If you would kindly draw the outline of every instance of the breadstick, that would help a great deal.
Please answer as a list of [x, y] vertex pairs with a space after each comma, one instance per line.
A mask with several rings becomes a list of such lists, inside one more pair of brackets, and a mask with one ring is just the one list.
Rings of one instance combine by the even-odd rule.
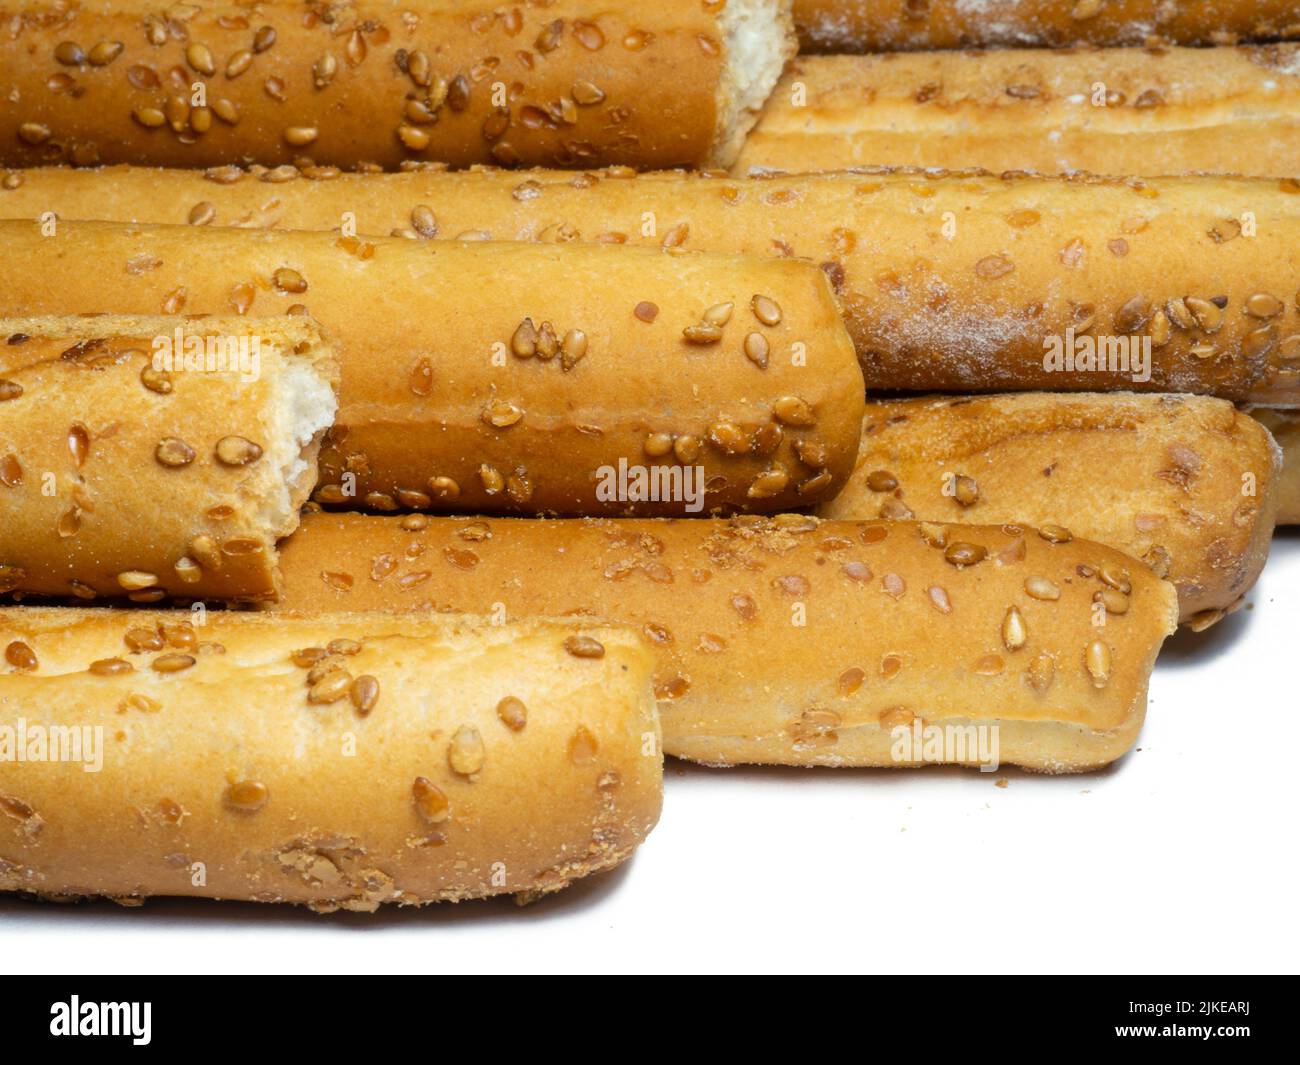
[[50, 897], [107, 896], [131, 903], [159, 895], [302, 903], [322, 912], [516, 893], [527, 900], [624, 861], [652, 828], [660, 811], [662, 774], [648, 648], [627, 629], [544, 618], [502, 627], [463, 617], [313, 616], [212, 613], [197, 627], [187, 613], [18, 607], [0, 611], [0, 635], [8, 662], [0, 677], [0, 887]]
[[1282, 452], [1282, 465], [1277, 480], [1277, 507], [1276, 524], [1281, 525], [1300, 525], [1300, 413], [1288, 411], [1255, 408], [1250, 411], [1253, 417], [1262, 423], [1272, 434]]
[[1112, 49], [1097, 51], [1008, 50], [976, 53], [944, 52], [800, 58], [789, 66], [741, 154], [734, 171], [831, 169], [875, 165], [1024, 170], [1054, 173], [1078, 170], [1117, 175], [1166, 175], [1200, 171], [1294, 178], [1300, 171], [1300, 44], [1229, 48]]
[[89, 599], [114, 595], [152, 603], [169, 594], [197, 598], [258, 600], [277, 593], [276, 540], [291, 533], [315, 480], [317, 452], [337, 407], [332, 385], [338, 377], [331, 350], [310, 319], [71, 317], [63, 318], [0, 318], [0, 591]]
[[1171, 3], [1166, 0], [794, 0], [794, 14], [802, 51], [846, 53], [959, 48], [1094, 45], [1140, 45], [1155, 39], [1186, 45], [1226, 44], [1246, 39], [1264, 39], [1300, 35], [1300, 13], [1294, 0], [1215, 0], [1211, 2]]
[[1273, 532], [1280, 464], [1278, 450], [1258, 425], [1225, 401], [1204, 397], [1164, 395], [1026, 393], [983, 397], [929, 397], [869, 403], [856, 469], [846, 489], [818, 510], [827, 519], [901, 518], [986, 524], [1021, 521], [1037, 526], [1063, 525], [1082, 538], [1108, 544], [1141, 561], [1178, 589], [1182, 621], [1200, 630], [1240, 603], [1264, 566]]
[[[823, 522], [801, 515], [725, 520], [498, 520], [311, 514], [283, 550], [287, 609], [476, 610], [511, 618], [539, 614], [592, 614], [638, 625], [653, 645], [666, 753], [710, 764], [763, 763], [799, 765], [892, 766], [938, 760], [968, 764], [999, 760], [1049, 772], [1081, 771], [1111, 762], [1132, 746], [1144, 718], [1147, 677], [1160, 643], [1176, 623], [1175, 592], [1145, 567], [1110, 548], [1070, 539], [1067, 531], [886, 522]], [[982, 726], [985, 756], [945, 749], [932, 759], [898, 746], [927, 728]]]
[[323, 233], [249, 233], [232, 229], [63, 223], [47, 238], [31, 223], [0, 222], [0, 313], [69, 313], [104, 309], [269, 315], [304, 308], [317, 317], [335, 342], [341, 367], [338, 420], [321, 448], [319, 500], [347, 506], [509, 512], [689, 514], [731, 509], [780, 510], [813, 503], [834, 494], [852, 468], [863, 411], [863, 378], [825, 276], [809, 263], [577, 244], [561, 246], [343, 238]]
[[394, 0], [350, 0], [340, 3], [264, 0], [253, 8], [233, 0], [165, 8], [139, 0], [28, 0], [0, 26], [0, 165], [135, 163], [194, 167], [253, 161], [272, 166], [308, 159], [322, 165], [395, 167], [409, 158], [462, 166], [480, 163], [580, 166], [622, 164], [641, 168], [730, 163], [795, 46], [788, 0], [666, 0], [636, 5], [618, 0], [575, 0], [502, 6], [493, 0], [405, 5]]
[[[634, 178], [549, 171], [347, 175], [269, 185], [248, 174], [211, 180], [197, 173], [119, 169], [97, 173], [50, 169], [26, 172], [16, 188], [0, 193], [0, 216], [35, 218], [50, 210], [66, 218], [104, 217], [120, 221], [208, 221], [215, 225], [329, 230], [349, 211], [362, 231], [546, 242], [635, 242], [728, 252], [803, 257], [818, 263], [835, 284], [870, 387], [888, 390], [974, 391], [1127, 389], [1208, 393], [1284, 406], [1300, 404], [1300, 324], [1295, 297], [1300, 283], [1300, 184], [1290, 181], [1200, 177], [1145, 181], [893, 172], [734, 180], [683, 174], [646, 174]], [[1121, 355], [1140, 356], [1142, 335], [1150, 337], [1150, 379]], [[1073, 363], [1044, 363], [1072, 337], [1081, 357]], [[1082, 361], [1091, 340], [1104, 363], [1092, 370]]]

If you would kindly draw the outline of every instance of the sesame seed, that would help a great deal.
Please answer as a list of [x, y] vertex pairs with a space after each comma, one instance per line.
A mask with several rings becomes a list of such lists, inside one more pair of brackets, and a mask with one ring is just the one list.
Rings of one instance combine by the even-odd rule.
[[815, 416], [812, 407], [804, 400], [795, 396], [784, 396], [774, 402], [772, 410], [776, 419], [786, 425], [797, 427], [809, 427], [815, 424]]
[[36, 654], [28, 644], [22, 641], [12, 641], [6, 646], [5, 657], [6, 662], [16, 670], [27, 672], [38, 670], [39, 664]]
[[646, 301], [641, 301], [636, 304], [633, 312], [635, 317], [639, 320], [646, 323], [653, 323], [659, 312], [658, 306], [652, 302]]
[[767, 296], [756, 294], [751, 298], [751, 308], [755, 316], [763, 325], [771, 327], [778, 325], [782, 319], [782, 312], [780, 306], [773, 300]]
[[743, 343], [743, 350], [746, 358], [761, 369], [767, 369], [769, 362], [769, 343], [764, 335], [755, 331], [748, 334]]
[[450, 803], [445, 793], [436, 785], [421, 775], [415, 779], [412, 786], [412, 794], [413, 802], [418, 813], [429, 824], [437, 824], [447, 821], [450, 815]]
[[1024, 646], [1028, 639], [1027, 627], [1023, 616], [1015, 606], [1010, 606], [1005, 614], [1001, 629], [1002, 639], [1005, 647], [1010, 651], [1016, 651]]
[[1032, 598], [1043, 601], [1054, 601], [1059, 599], [1061, 594], [1060, 587], [1050, 580], [1040, 576], [1030, 576], [1024, 583], [1026, 593]]
[[257, 781], [244, 780], [230, 784], [222, 799], [228, 807], [243, 812], [255, 812], [263, 808], [269, 800], [269, 791], [265, 785]]
[[604, 658], [605, 648], [600, 642], [590, 636], [582, 635], [574, 635], [567, 638], [563, 644], [565, 650], [574, 657], [592, 659]]
[[1087, 645], [1085, 652], [1085, 668], [1094, 686], [1099, 689], [1106, 685], [1110, 677], [1112, 665], [1112, 657], [1110, 648], [1106, 643], [1100, 640], [1096, 640]]
[[480, 733], [472, 727], [462, 726], [454, 733], [448, 751], [448, 761], [452, 770], [459, 775], [469, 777], [481, 771], [485, 760], [484, 746]]
[[110, 676], [127, 674], [134, 671], [134, 667], [128, 662], [120, 658], [107, 658], [93, 661], [87, 669], [90, 674], [100, 676]]
[[511, 731], [519, 732], [526, 726], [527, 718], [527, 712], [525, 704], [519, 699], [513, 696], [506, 696], [498, 702], [496, 710], [498, 717]]
[[242, 437], [232, 435], [220, 439], [217, 443], [215, 449], [216, 458], [223, 464], [232, 467], [245, 466], [258, 460], [263, 453], [263, 449], [257, 444]]
[[160, 465], [170, 468], [180, 468], [190, 465], [196, 457], [196, 453], [192, 447], [179, 438], [169, 437], [160, 441], [155, 450], [155, 458]]
[[158, 578], [153, 574], [141, 571], [124, 571], [117, 574], [116, 578], [120, 587], [127, 591], [135, 591], [150, 588], [158, 584]]
[[944, 550], [944, 556], [946, 561], [959, 568], [977, 564], [987, 557], [987, 550], [984, 546], [962, 541], [955, 541], [947, 546]]

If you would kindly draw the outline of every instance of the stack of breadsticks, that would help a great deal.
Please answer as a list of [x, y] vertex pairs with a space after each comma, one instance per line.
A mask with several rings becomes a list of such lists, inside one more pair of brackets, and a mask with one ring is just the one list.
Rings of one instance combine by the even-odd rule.
[[[160, 894], [306, 903], [319, 910], [550, 891], [626, 859], [658, 819], [664, 753], [709, 764], [916, 766], [937, 762], [1073, 773], [1110, 764], [1136, 741], [1156, 652], [1179, 622], [1200, 631], [1239, 606], [1261, 572], [1276, 521], [1300, 521], [1300, 459], [1293, 463], [1300, 384], [1300, 51], [1300, 4], [1222, 3], [1197, 14], [1147, 0], [794, 0], [518, 3], [267, 0], [259, 5], [29, 0], [0, 18], [0, 588], [0, 890], [133, 901]], [[793, 56], [798, 44], [858, 54]]]

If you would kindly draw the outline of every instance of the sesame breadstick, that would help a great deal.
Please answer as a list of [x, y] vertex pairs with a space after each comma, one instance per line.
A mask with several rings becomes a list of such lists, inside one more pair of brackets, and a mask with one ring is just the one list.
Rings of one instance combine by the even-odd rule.
[[864, 165], [941, 167], [1155, 176], [1199, 171], [1294, 178], [1300, 171], [1300, 44], [1247, 47], [1080, 50], [1014, 50], [983, 52], [920, 52], [873, 56], [802, 57], [791, 63], [740, 155], [734, 171], [831, 169]]
[[310, 319], [71, 317], [0, 320], [0, 591], [89, 599], [112, 595], [152, 603], [169, 594], [197, 598], [261, 600], [277, 594], [276, 541], [296, 528], [300, 509], [315, 482], [319, 445], [335, 414], [337, 369], [330, 346]]
[[[1107, 547], [1072, 539], [1065, 529], [818, 520], [800, 515], [724, 520], [500, 520], [310, 514], [284, 549], [285, 609], [481, 610], [512, 618], [538, 614], [589, 614], [634, 624], [649, 638], [657, 657], [655, 678], [667, 753], [709, 764], [757, 763], [886, 767], [930, 761], [895, 747], [918, 729], [981, 726], [983, 738], [997, 743], [1001, 761], [1049, 772], [1079, 771], [1105, 765], [1129, 750], [1142, 724], [1151, 662], [1178, 617], [1174, 589], [1141, 564]], [[937, 761], [976, 762], [946, 750]]]
[[852, 53], [930, 49], [1091, 45], [1141, 45], [1154, 39], [1185, 45], [1225, 44], [1247, 39], [1265, 39], [1300, 35], [1300, 10], [1294, 0], [1215, 0], [1211, 2], [1172, 3], [1167, 0], [794, 0], [794, 14], [802, 52]]
[[[235, 168], [208, 173], [117, 168], [94, 172], [49, 168], [22, 173], [8, 191], [0, 179], [0, 217], [34, 218], [49, 210], [63, 217], [284, 229], [332, 229], [349, 211], [360, 230], [417, 237], [563, 242], [630, 243], [808, 259], [819, 264], [836, 286], [870, 388], [913, 391], [1128, 390], [1208, 393], [1284, 406], [1300, 404], [1300, 183], [1265, 179], [1191, 177], [1144, 181], [896, 171], [737, 179], [704, 175], [478, 171], [316, 176], [274, 185]], [[1102, 366], [1045, 362], [1050, 348], [1072, 337], [1081, 354], [1089, 341]], [[1131, 361], [1149, 340], [1149, 376]]]
[[1280, 466], [1279, 451], [1259, 425], [1225, 401], [1206, 397], [1164, 395], [1024, 393], [981, 397], [923, 397], [869, 403], [857, 465], [848, 487], [818, 510], [826, 518], [901, 518], [986, 524], [1021, 521], [1034, 525], [1064, 524], [1077, 536], [1121, 549], [1173, 583], [1178, 592], [1182, 621], [1200, 630], [1236, 607], [1258, 578], [1267, 557], [1274, 526]]
[[814, 265], [801, 262], [579, 244], [556, 246], [347, 238], [325, 233], [248, 232], [224, 228], [61, 223], [48, 238], [32, 223], [0, 222], [0, 313], [30, 314], [96, 311], [276, 314], [313, 313], [334, 341], [340, 365], [339, 413], [322, 446], [317, 500], [354, 509], [447, 509], [474, 512], [688, 514], [737, 509], [775, 511], [818, 502], [836, 492], [853, 465], [864, 402], [862, 375], [826, 278]]
[[56, 898], [107, 896], [132, 905], [151, 895], [303, 903], [315, 910], [375, 910], [382, 902], [409, 905], [513, 893], [526, 901], [623, 862], [656, 824], [661, 804], [662, 763], [646, 642], [626, 628], [544, 618], [500, 627], [472, 617], [302, 616], [212, 612], [195, 625], [187, 612], [14, 608], [0, 611], [0, 636], [11, 664], [0, 679], [0, 889]]
[[502, 6], [494, 0], [410, 4], [402, 0], [262, 0], [254, 6], [232, 0], [165, 6], [138, 0], [23, 0], [0, 25], [0, 165], [135, 163], [197, 167], [252, 160], [271, 166], [309, 159], [319, 164], [394, 168], [407, 159], [436, 160], [459, 166], [481, 163], [578, 166], [620, 164], [643, 168], [730, 163], [795, 46], [788, 0], [656, 0], [654, 4], [577, 0]]
[[1277, 510], [1276, 521], [1278, 525], [1300, 525], [1300, 412], [1255, 408], [1249, 412], [1271, 432], [1282, 452], [1282, 466], [1277, 479]]

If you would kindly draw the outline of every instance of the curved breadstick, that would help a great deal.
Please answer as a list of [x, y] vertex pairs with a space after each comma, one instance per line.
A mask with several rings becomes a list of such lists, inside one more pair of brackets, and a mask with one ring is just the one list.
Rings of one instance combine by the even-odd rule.
[[340, 365], [339, 416], [322, 449], [317, 499], [345, 506], [515, 512], [688, 514], [739, 509], [775, 511], [810, 504], [832, 495], [851, 469], [864, 409], [861, 372], [826, 278], [809, 263], [575, 244], [552, 246], [344, 237], [323, 233], [249, 233], [231, 229], [63, 223], [47, 238], [34, 223], [0, 222], [0, 313], [37, 314], [93, 311], [278, 314], [311, 313], [331, 335]]
[[[1129, 750], [1142, 724], [1149, 671], [1162, 640], [1176, 625], [1174, 588], [1114, 549], [1069, 538], [1067, 530], [881, 522], [822, 522], [799, 515], [723, 520], [569, 521], [397, 518], [310, 514], [283, 550], [286, 607], [298, 610], [379, 609], [415, 611], [472, 609], [510, 618], [539, 614], [588, 614], [633, 623], [652, 641], [666, 753], [710, 764], [761, 763], [844, 766], [898, 766], [933, 761], [992, 764], [999, 760], [1049, 772], [1078, 771], [1104, 765]], [[922, 751], [911, 737], [973, 744]]]
[[1026, 393], [984, 397], [930, 397], [869, 403], [856, 469], [846, 489], [819, 510], [825, 518], [909, 518], [989, 524], [1014, 521], [1066, 525], [1078, 536], [1110, 545], [1145, 563], [1178, 589], [1182, 620], [1199, 629], [1211, 624], [1237, 605], [1258, 578], [1267, 557], [1274, 526], [1280, 467], [1278, 450], [1256, 423], [1223, 400], [1189, 396]]
[[987, 168], [992, 170], [1077, 171], [1122, 175], [1166, 175], [1201, 171], [1295, 178], [1300, 169], [1300, 44], [1232, 48], [1179, 48], [1048, 51], [921, 52], [879, 56], [800, 57], [788, 68], [741, 154], [734, 171], [834, 169], [862, 165]]
[[211, 613], [192, 625], [190, 613], [19, 608], [0, 611], [0, 638], [6, 658], [0, 684], [0, 889], [60, 898], [102, 894], [130, 903], [158, 894], [305, 904], [316, 910], [375, 910], [381, 903], [415, 904], [509, 893], [532, 898], [624, 861], [656, 823], [661, 804], [661, 768], [647, 648], [626, 628], [541, 619], [502, 627], [475, 619], [342, 615], [304, 617]]
[[[50, 210], [64, 217], [304, 229], [335, 229], [349, 215], [362, 232], [553, 242], [635, 243], [811, 259], [833, 280], [870, 388], [913, 391], [1126, 390], [1198, 392], [1286, 407], [1300, 401], [1300, 183], [1205, 177], [1146, 181], [904, 172], [833, 174], [745, 180], [689, 175], [566, 174], [553, 171], [345, 175], [270, 184], [252, 175], [115, 169], [98, 174], [48, 168], [24, 174], [16, 188], [0, 192], [0, 216], [35, 218]], [[331, 310], [307, 299], [314, 312], [328, 320]]]
[[1165, 0], [966, 0], [794, 0], [794, 14], [802, 52], [869, 52], [926, 49], [1092, 45], [1140, 45], [1155, 39], [1186, 45], [1226, 44], [1243, 39], [1265, 39], [1300, 35], [1300, 15], [1293, 0], [1216, 0], [1212, 3], [1170, 3]]
[[232, 0], [160, 6], [141, 0], [27, 0], [0, 26], [0, 61], [6, 105], [0, 112], [0, 165], [136, 162], [202, 167], [249, 159], [273, 166], [307, 158], [318, 164], [393, 167], [408, 159], [438, 160], [461, 166], [479, 163], [580, 166], [618, 164], [647, 168], [730, 163], [795, 45], [787, 0], [661, 0], [649, 5], [607, 0], [571, 0], [503, 6], [492, 0], [414, 4], [372, 0], [326, 3], [265, 0], [253, 7]]

